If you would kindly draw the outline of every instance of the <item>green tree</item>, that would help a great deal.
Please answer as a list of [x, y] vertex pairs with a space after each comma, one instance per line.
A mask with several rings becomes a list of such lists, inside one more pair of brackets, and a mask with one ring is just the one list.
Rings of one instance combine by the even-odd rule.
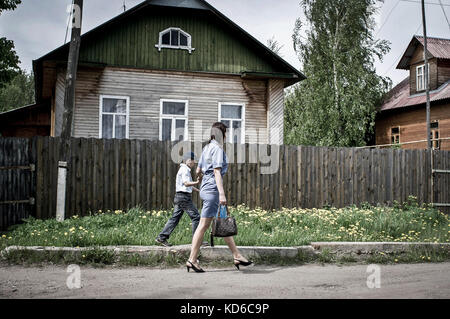
[[21, 2], [21, 0], [0, 0], [0, 15], [3, 11], [8, 10], [14, 10]]
[[280, 45], [276, 39], [275, 41], [275, 36], [273, 36], [273, 37], [267, 40], [267, 47], [275, 53], [281, 57], [282, 57], [281, 53], [280, 52], [284, 45]]
[[[3, 36], [0, 40], [0, 88], [4, 87], [7, 83], [13, 79], [20, 71], [19, 65], [20, 61], [14, 49], [14, 44], [12, 40], [8, 40]], [[22, 0], [0, 0], [0, 14], [6, 10], [14, 10], [21, 1]]]
[[20, 71], [13, 79], [2, 88], [0, 88], [0, 112], [2, 112], [15, 108], [34, 103], [35, 99], [34, 84], [34, 78], [32, 74], [28, 74], [24, 71]]
[[381, 60], [389, 50], [389, 42], [375, 39], [373, 35], [375, 24], [373, 16], [377, 11], [377, 0], [302, 0], [301, 4], [306, 17], [306, 26], [298, 19], [295, 26], [293, 35], [294, 47], [303, 66], [303, 71], [307, 78], [292, 89], [286, 99], [285, 124], [285, 144], [294, 144], [333, 146], [361, 146], [366, 144], [367, 137], [373, 132], [376, 107], [391, 85], [391, 79], [377, 76], [374, 65], [376, 57]]

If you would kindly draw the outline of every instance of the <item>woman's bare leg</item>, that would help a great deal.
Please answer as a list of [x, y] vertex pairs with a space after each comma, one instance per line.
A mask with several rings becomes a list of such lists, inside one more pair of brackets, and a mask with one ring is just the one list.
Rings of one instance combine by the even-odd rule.
[[225, 237], [224, 239], [232, 253], [234, 259], [238, 259], [242, 261], [247, 262], [248, 260], [244, 257], [242, 256], [237, 247], [234, 241], [234, 238], [232, 237]]
[[197, 260], [198, 255], [204, 236], [205, 233], [209, 227], [213, 218], [201, 218], [192, 240], [191, 251], [189, 259], [189, 261], [193, 264], [198, 267]]

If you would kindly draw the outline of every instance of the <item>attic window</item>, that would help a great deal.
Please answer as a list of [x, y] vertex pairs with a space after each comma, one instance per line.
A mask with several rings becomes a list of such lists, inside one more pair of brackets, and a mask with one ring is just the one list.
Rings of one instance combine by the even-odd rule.
[[[422, 91], [426, 89], [425, 84], [425, 64], [416, 67], [416, 87], [417, 91]], [[430, 67], [428, 63], [428, 85], [430, 82]]]
[[160, 52], [162, 48], [182, 49], [187, 50], [191, 53], [196, 48], [192, 48], [191, 43], [191, 35], [190, 35], [179, 28], [172, 27], [159, 32], [159, 43], [155, 45]]

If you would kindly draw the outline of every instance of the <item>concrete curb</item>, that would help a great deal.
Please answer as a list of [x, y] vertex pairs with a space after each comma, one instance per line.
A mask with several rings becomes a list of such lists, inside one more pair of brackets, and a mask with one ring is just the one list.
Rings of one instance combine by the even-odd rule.
[[[309, 245], [293, 247], [269, 247], [247, 246], [239, 246], [241, 253], [249, 258], [280, 258], [313, 257], [321, 254], [326, 251], [338, 257], [345, 256], [351, 256], [361, 260], [377, 252], [382, 252], [386, 254], [406, 252], [412, 249], [433, 249], [450, 251], [450, 243], [399, 242], [314, 242]], [[81, 254], [82, 252], [98, 248], [113, 251], [116, 255], [123, 254], [146, 256], [152, 254], [164, 256], [175, 255], [188, 255], [190, 251], [190, 245], [180, 245], [171, 247], [151, 246], [113, 246], [91, 247], [82, 247], [78, 248], [72, 247], [36, 246], [9, 246], [0, 252], [1, 257], [10, 251], [28, 250], [38, 252], [60, 252], [74, 254]], [[232, 260], [232, 256], [227, 246], [217, 246], [213, 247], [201, 247], [201, 258], [209, 261], [216, 260]]]
[[311, 245], [315, 251], [322, 251], [327, 250], [331, 253], [339, 257], [343, 255], [364, 258], [378, 252], [382, 252], [386, 254], [401, 253], [416, 249], [428, 249], [450, 251], [450, 243], [437, 243], [415, 242], [312, 242]]

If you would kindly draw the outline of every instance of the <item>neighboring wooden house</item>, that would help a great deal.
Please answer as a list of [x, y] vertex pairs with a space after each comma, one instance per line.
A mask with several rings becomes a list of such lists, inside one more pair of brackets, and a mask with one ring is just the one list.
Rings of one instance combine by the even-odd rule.
[[[401, 82], [389, 92], [377, 115], [375, 132], [377, 145], [411, 142], [427, 139], [426, 112], [426, 100], [424, 80], [424, 54], [423, 37], [414, 35], [396, 69], [410, 70], [409, 76]], [[427, 46], [429, 66], [431, 132], [433, 139], [450, 138], [450, 39], [432, 38], [428, 37]], [[434, 149], [450, 150], [450, 140], [434, 140], [433, 145]], [[427, 148], [426, 142], [401, 145], [404, 148]]]
[[50, 113], [51, 111], [49, 103], [42, 103], [38, 104], [34, 104], [25, 106], [4, 112], [0, 114], [0, 137], [21, 137], [44, 136], [50, 135], [51, 126], [50, 123]]
[[[257, 134], [262, 134], [259, 143], [283, 144], [283, 122], [284, 88], [304, 79], [304, 75], [289, 64], [206, 2], [202, 0], [149, 0], [140, 4], [94, 29], [82, 35], [77, 79], [73, 129], [73, 137], [118, 138], [174, 140], [190, 140], [198, 135], [197, 121], [202, 121], [202, 129], [207, 130], [213, 122], [224, 121], [230, 128], [229, 141], [241, 143], [246, 142], [256, 142]], [[51, 136], [59, 136], [61, 132], [66, 69], [69, 44], [65, 44], [33, 62], [36, 84], [36, 98], [38, 103], [49, 103], [51, 110]]]

